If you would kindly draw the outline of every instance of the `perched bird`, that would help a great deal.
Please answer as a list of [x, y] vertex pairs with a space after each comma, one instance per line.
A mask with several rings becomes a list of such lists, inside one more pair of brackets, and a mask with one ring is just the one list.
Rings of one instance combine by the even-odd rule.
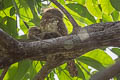
[[40, 40], [41, 38], [41, 31], [39, 27], [31, 27], [29, 30], [28, 35], [28, 39], [35, 40]]
[[60, 36], [62, 36], [68, 35], [68, 32], [66, 27], [63, 21], [63, 15], [58, 9], [54, 8], [49, 8], [44, 10], [42, 18], [40, 22], [40, 28], [41, 32], [49, 32], [58, 34], [58, 38]]
[[38, 27], [34, 27], [30, 28], [28, 34], [28, 38], [33, 39], [33, 38], [37, 38], [37, 35], [39, 37], [38, 40], [39, 38], [43, 40], [44, 39], [56, 38], [57, 37], [68, 35], [68, 32], [66, 27], [63, 21], [63, 15], [58, 9], [54, 8], [47, 8], [49, 9], [45, 9], [43, 13], [42, 18], [40, 22], [40, 26]]
[[[40, 27], [33, 27], [29, 29], [29, 33], [28, 36], [30, 39], [39, 40], [49, 39], [58, 37], [63, 36], [64, 36], [68, 35], [68, 31], [63, 21], [63, 14], [58, 9], [54, 8], [47, 8], [49, 9], [45, 9], [43, 13], [42, 18], [40, 22]], [[68, 61], [68, 69], [72, 77], [73, 76], [77, 76], [77, 71], [74, 60], [70, 61]], [[53, 61], [55, 61], [54, 59]]]

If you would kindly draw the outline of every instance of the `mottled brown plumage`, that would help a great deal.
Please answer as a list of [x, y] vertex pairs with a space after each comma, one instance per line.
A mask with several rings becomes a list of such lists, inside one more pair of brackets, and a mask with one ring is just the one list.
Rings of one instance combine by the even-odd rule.
[[[31, 39], [32, 39], [36, 40], [40, 38], [42, 40], [45, 39], [55, 38], [58, 37], [68, 35], [68, 32], [66, 27], [62, 19], [63, 19], [63, 15], [59, 10], [54, 8], [52, 8], [45, 10], [43, 13], [43, 14], [42, 18], [40, 22], [40, 27], [33, 27], [29, 29], [28, 37]], [[38, 36], [39, 38], [37, 38]]]
[[32, 40], [40, 40], [41, 38], [40, 39], [41, 34], [40, 36], [41, 32], [41, 31], [39, 27], [32, 27], [31, 29], [30, 27], [28, 34], [28, 38]]
[[[43, 12], [43, 14], [42, 18], [40, 22], [40, 27], [33, 27], [29, 30], [29, 34], [28, 35], [30, 39], [39, 40], [49, 39], [58, 37], [63, 36], [69, 35], [68, 34], [68, 32], [66, 27], [63, 21], [63, 15], [58, 9], [52, 8], [50, 8], [46, 10]], [[69, 61], [68, 64], [69, 68], [68, 66], [69, 73], [70, 71], [71, 76], [76, 76], [77, 74], [77, 72], [74, 60], [73, 61]], [[54, 63], [56, 62], [53, 62], [50, 64]], [[49, 65], [48, 65], [49, 67], [51, 66]], [[57, 60], [52, 60], [55, 61]], [[42, 70], [44, 70], [43, 68]], [[49, 63], [49, 60], [48, 61]]]
[[51, 32], [56, 33], [60, 36], [63, 36], [68, 35], [68, 32], [65, 25], [63, 21], [63, 15], [59, 10], [54, 8], [49, 8], [51, 9], [46, 10], [43, 14], [42, 18], [40, 22], [40, 28], [42, 32]]

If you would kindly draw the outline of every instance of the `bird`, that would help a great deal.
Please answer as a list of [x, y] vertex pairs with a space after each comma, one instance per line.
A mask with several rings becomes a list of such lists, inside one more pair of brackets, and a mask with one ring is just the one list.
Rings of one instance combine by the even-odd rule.
[[[40, 22], [40, 26], [38, 27], [33, 27], [29, 29], [28, 37], [31, 39], [38, 40], [43, 40], [48, 39], [55, 38], [63, 36], [67, 36], [68, 35], [68, 31], [65, 24], [64, 25], [63, 18], [63, 13], [59, 10], [55, 8], [48, 8], [44, 10], [43, 9], [43, 14], [41, 19]], [[77, 76], [77, 71], [74, 60], [71, 60], [67, 62], [68, 69], [71, 76]]]

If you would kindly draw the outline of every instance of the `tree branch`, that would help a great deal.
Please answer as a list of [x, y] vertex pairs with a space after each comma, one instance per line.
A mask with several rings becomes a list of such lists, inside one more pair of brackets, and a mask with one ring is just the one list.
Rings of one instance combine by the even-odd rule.
[[16, 45], [20, 43], [18, 41], [14, 39], [3, 31], [4, 30], [0, 29], [0, 45], [5, 48], [9, 48], [13, 49], [13, 47], [18, 47]]
[[[79, 56], [83, 55], [85, 53], [94, 49], [111, 46], [119, 47], [120, 45], [120, 22], [110, 22], [108, 23], [103, 23], [95, 24], [82, 28], [81, 27], [80, 33], [76, 35], [72, 35], [55, 38], [41, 41], [28, 41], [30, 40], [22, 41], [18, 41], [14, 39], [6, 33], [0, 29], [0, 47], [3, 47], [1, 48], [0, 49], [0, 68], [3, 68], [23, 59], [32, 59], [37, 60], [46, 61], [48, 56], [51, 55], [55, 55], [60, 57], [63, 59], [58, 59], [58, 62], [67, 62], [67, 61], [78, 57]], [[56, 68], [58, 65], [55, 66]], [[54, 65], [53, 67], [51, 68], [54, 68]]]
[[108, 80], [113, 77], [119, 74], [120, 72], [120, 61], [117, 61], [115, 64], [108, 68], [106, 68], [106, 69], [99, 72], [92, 76], [90, 80]]

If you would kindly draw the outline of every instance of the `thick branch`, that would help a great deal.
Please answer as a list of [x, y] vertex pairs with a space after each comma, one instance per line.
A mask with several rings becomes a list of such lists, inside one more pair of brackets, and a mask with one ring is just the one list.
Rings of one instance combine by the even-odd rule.
[[20, 42], [16, 40], [6, 33], [1, 29], [0, 30], [0, 68], [2, 68], [10, 66], [10, 64], [14, 63], [22, 59], [22, 54], [23, 56], [24, 52], [21, 42]]
[[0, 45], [5, 48], [9, 48], [13, 49], [13, 48], [18, 46], [16, 45], [20, 43], [7, 34], [1, 29], [0, 30]]
[[57, 54], [57, 52], [63, 52], [61, 53], [66, 52], [71, 53], [71, 51], [73, 51], [77, 53], [77, 52], [81, 52], [78, 54], [80, 54], [90, 51], [90, 50], [102, 47], [109, 46], [118, 46], [116, 47], [120, 46], [120, 40], [119, 42], [120, 36], [119, 38], [120, 30], [120, 22], [113, 22], [115, 23], [98, 24], [92, 25], [88, 27], [86, 27], [82, 29], [80, 34], [76, 35], [73, 35], [61, 37], [47, 40], [45, 40], [41, 42], [42, 41], [32, 42], [24, 43], [24, 49], [26, 49], [27, 53], [32, 54], [29, 52], [34, 52], [34, 55], [45, 56], [49, 55], [50, 54]]
[[[42, 60], [46, 61], [46, 57], [49, 55], [58, 55], [62, 56], [62, 60], [67, 61], [77, 57], [87, 52], [97, 48], [101, 48], [107, 46], [115, 46], [119, 47], [120, 45], [120, 22], [112, 22], [110, 23], [103, 23], [91, 25], [88, 27], [83, 28], [80, 30], [80, 34], [75, 35], [71, 35], [57, 38], [47, 40], [39, 41], [34, 41], [28, 42], [30, 41], [22, 42], [18, 41], [14, 40], [14, 39], [4, 32], [0, 30], [0, 46], [5, 48], [5, 52], [1, 50], [0, 51], [0, 68], [3, 68], [10, 65], [11, 64], [26, 58], [37, 60]], [[17, 47], [6, 48], [6, 46], [7, 45], [15, 46]], [[8, 41], [11, 40], [12, 42], [12, 43]], [[10, 45], [13, 44], [15, 45]], [[3, 36], [4, 34], [4, 38]]]
[[107, 68], [106, 69], [99, 72], [92, 76], [90, 80], [108, 80], [113, 77], [119, 74], [120, 72], [120, 61], [117, 62], [113, 65], [111, 67]]

